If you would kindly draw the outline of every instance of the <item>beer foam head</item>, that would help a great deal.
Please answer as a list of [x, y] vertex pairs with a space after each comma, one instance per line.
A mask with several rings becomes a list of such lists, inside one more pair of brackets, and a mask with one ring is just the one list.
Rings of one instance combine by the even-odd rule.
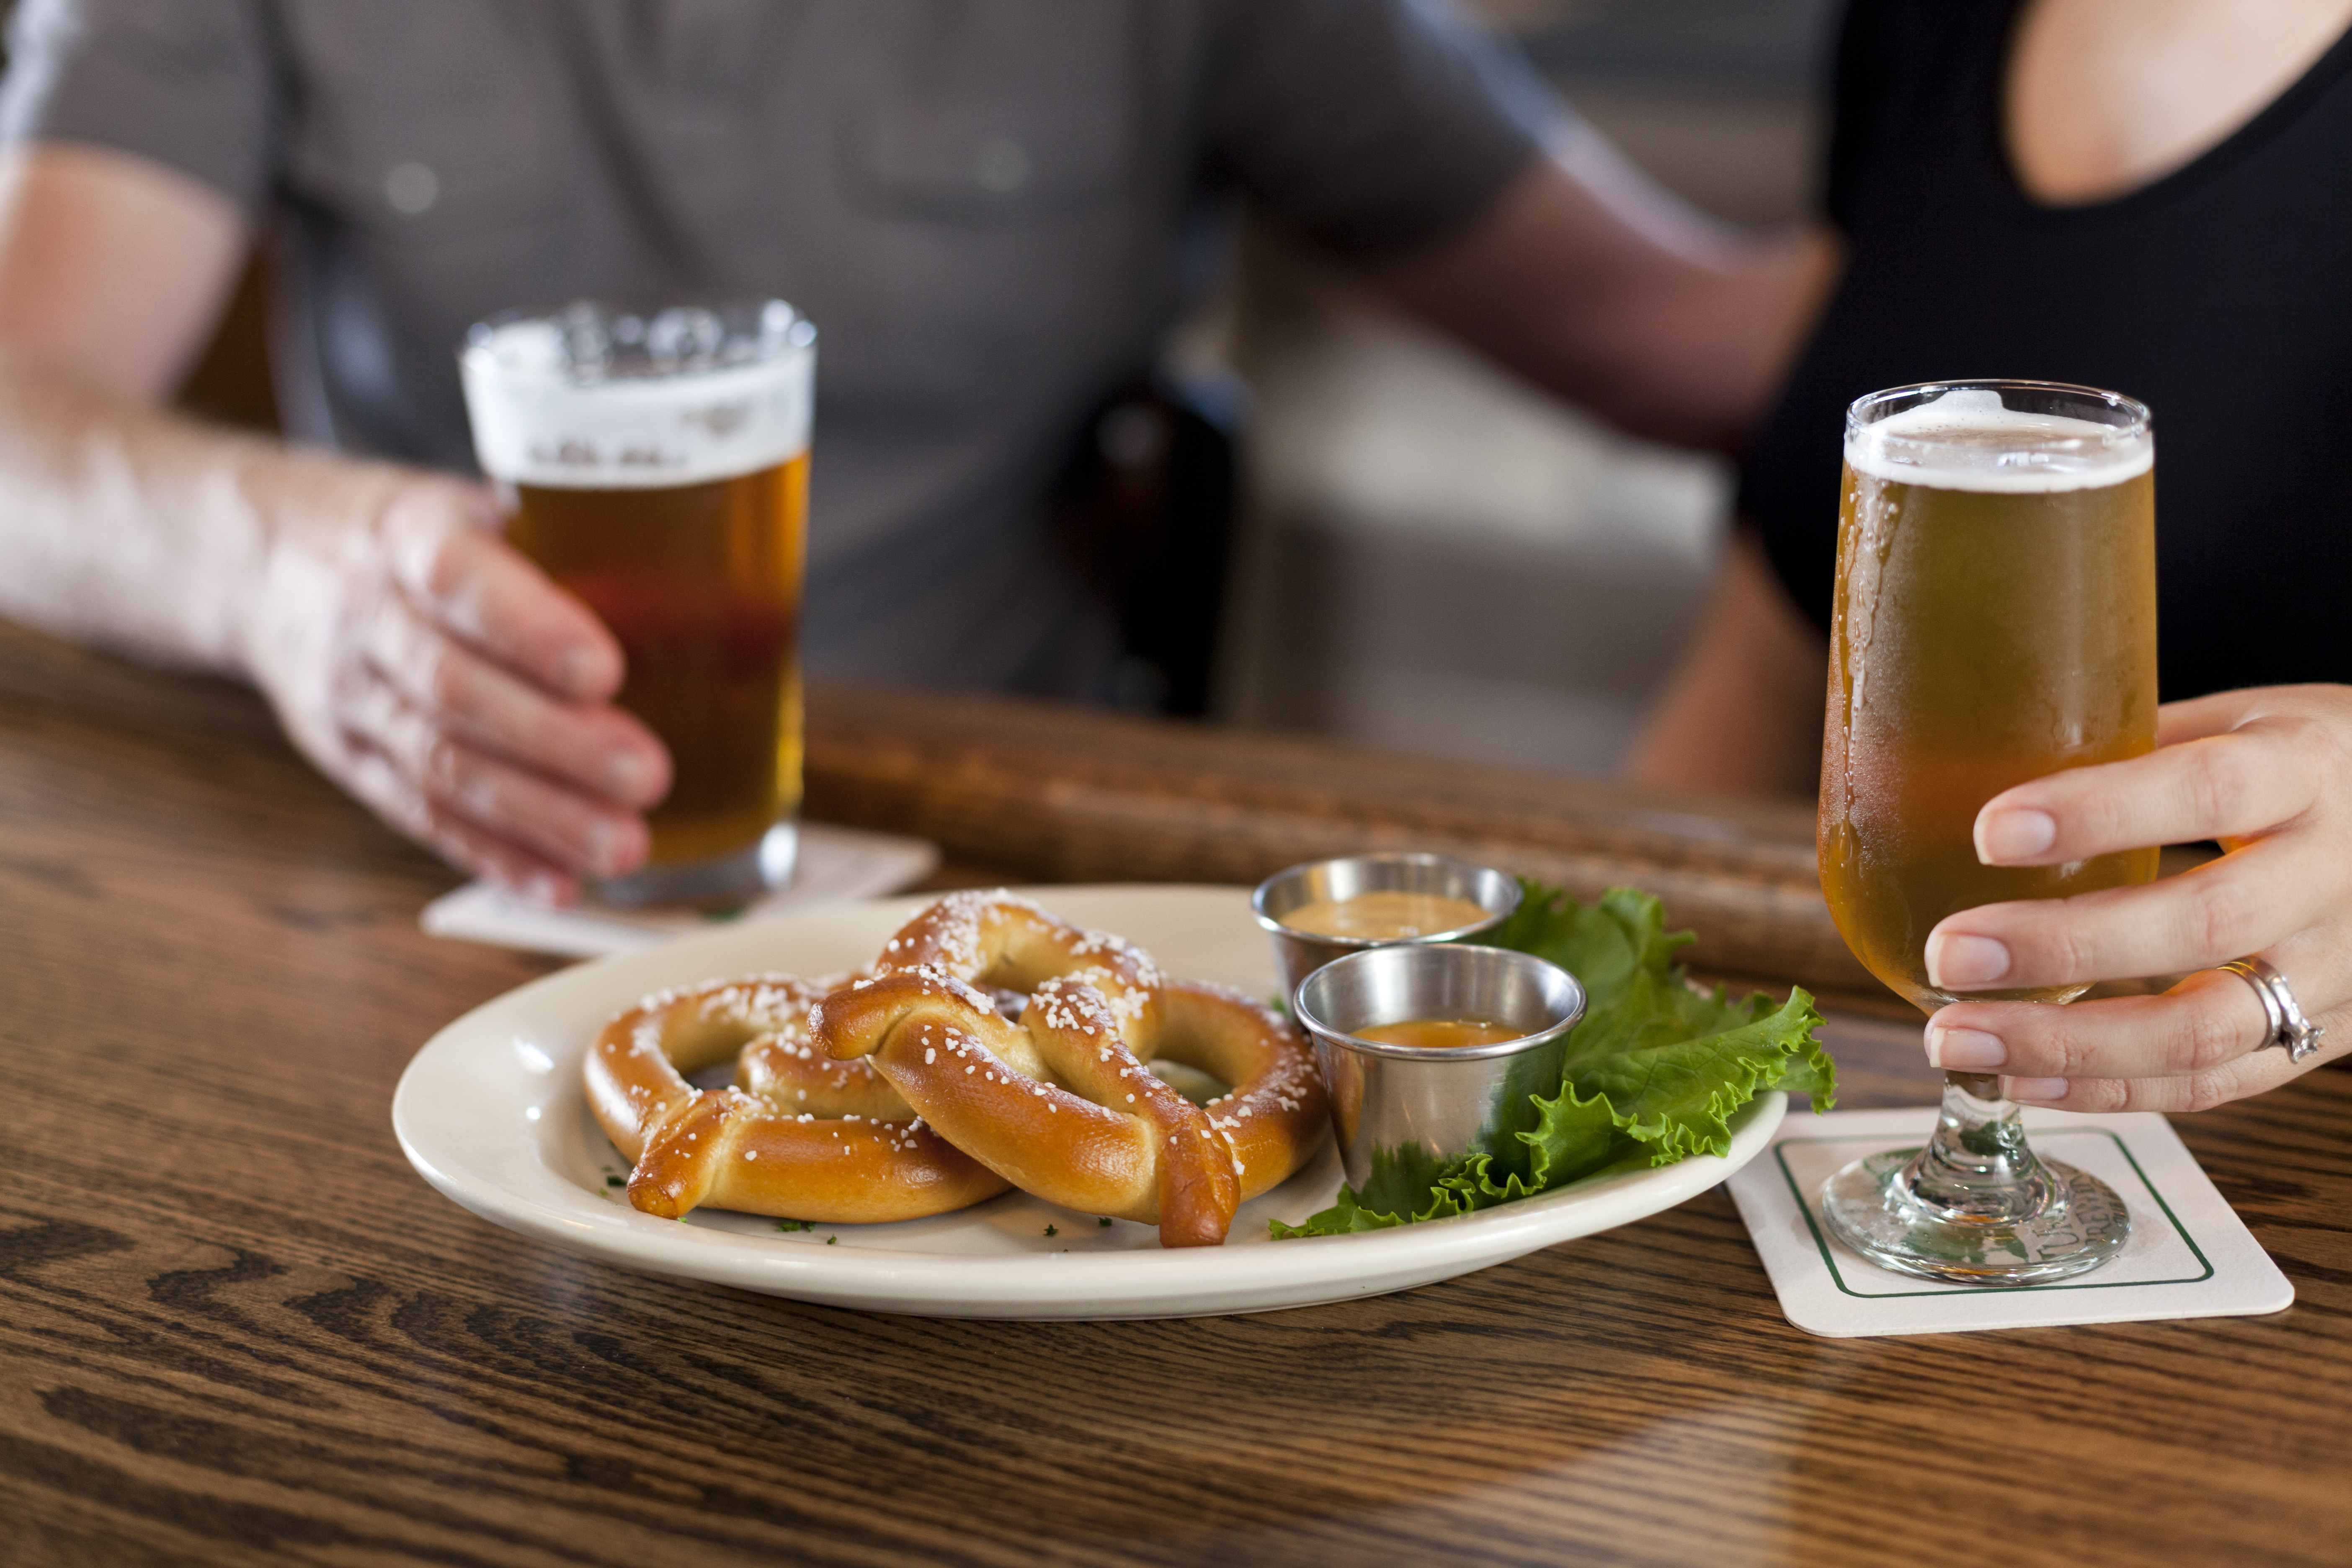
[[583, 300], [543, 315], [503, 319], [476, 325], [458, 357], [478, 459], [486, 475], [503, 482], [566, 489], [646, 489], [709, 482], [770, 468], [806, 451], [812, 417], [814, 330], [780, 300], [634, 312]]
[[1958, 386], [1948, 389], [1919, 389], [1929, 395], [1879, 418], [1868, 418], [1872, 406], [1909, 394], [1880, 394], [1856, 402], [1848, 418], [1843, 457], [1851, 468], [1883, 480], [1943, 489], [2000, 493], [2044, 493], [2101, 488], [2138, 477], [2152, 468], [2155, 442], [2144, 408], [2084, 389], [2041, 389], [2046, 395], [2029, 399], [2089, 407], [2104, 403], [2131, 416], [2120, 424], [2006, 405], [2000, 391], [1985, 386]]

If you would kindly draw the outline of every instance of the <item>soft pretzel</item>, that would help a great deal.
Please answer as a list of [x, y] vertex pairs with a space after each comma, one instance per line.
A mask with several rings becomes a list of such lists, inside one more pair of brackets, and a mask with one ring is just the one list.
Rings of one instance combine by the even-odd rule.
[[1202, 1108], [1231, 1150], [1240, 1179], [1240, 1200], [1245, 1201], [1275, 1187], [1297, 1171], [1320, 1145], [1329, 1121], [1326, 1081], [1297, 1026], [1241, 993], [1211, 984], [1177, 981], [1163, 987], [1163, 1021], [1153, 1058], [1179, 1061], [1234, 1087]]
[[1292, 1175], [1319, 1143], [1328, 1117], [1325, 1081], [1300, 1031], [1283, 1017], [1236, 992], [1200, 983], [1163, 982], [1150, 955], [1117, 936], [1071, 926], [1026, 899], [1001, 890], [954, 893], [925, 910], [887, 942], [873, 974], [931, 964], [968, 983], [1032, 992], [1048, 977], [1088, 984], [1100, 994], [1118, 1021], [1121, 1039], [1141, 1061], [1171, 1058], [1234, 1087], [1205, 1108], [1243, 1166], [1242, 1199], [1253, 1197]]
[[1029, 900], [998, 889], [952, 893], [927, 908], [887, 941], [872, 972], [876, 978], [904, 970], [932, 968], [970, 984], [1032, 994], [1045, 980], [1062, 979], [1090, 984], [1111, 1011], [1124, 1042], [1146, 1055], [1160, 1024], [1160, 977], [1150, 956], [1118, 936], [1069, 925]]
[[[922, 1124], [898, 1095], [865, 1063], [838, 1061], [813, 1050], [805, 1039], [807, 1015], [829, 985], [785, 976], [764, 976], [657, 994], [611, 1021], [590, 1049], [583, 1073], [590, 1106], [606, 1133], [634, 1165], [626, 1194], [639, 1211], [674, 1219], [701, 1205], [806, 1220], [856, 1223], [912, 1218], [957, 1209], [1003, 1190], [1008, 1184]], [[737, 1088], [698, 1091], [683, 1077], [740, 1051]]]
[[925, 965], [876, 979], [825, 999], [811, 1031], [815, 1043], [842, 1058], [866, 1058], [949, 1140], [1013, 1184], [1065, 1207], [1158, 1224], [1164, 1247], [1221, 1244], [1239, 1200], [1239, 1176], [1232, 1155], [1202, 1110], [1157, 1078], [1125, 1045], [1108, 1005], [1088, 985], [1049, 979], [1037, 986], [1019, 1025], [1006, 1022], [975, 989], [940, 970]]
[[[1117, 939], [1068, 928], [1030, 904], [1001, 896], [965, 896], [959, 910], [928, 911], [884, 950], [882, 973], [827, 997], [808, 1021], [811, 1045], [839, 1058], [868, 1059], [924, 1118], [966, 1152], [1025, 1190], [1070, 1208], [1158, 1223], [1164, 1246], [1221, 1244], [1240, 1202], [1287, 1178], [1317, 1146], [1326, 1113], [1322, 1079], [1296, 1028], [1269, 1011], [1222, 988], [1158, 982], [1149, 958]], [[1147, 1062], [1160, 1055], [1197, 1068], [1234, 1086], [1229, 1095], [1198, 1108], [1150, 1073]], [[1005, 1022], [970, 982], [1027, 983], [1031, 999], [1017, 1026]], [[1059, 963], [1066, 972], [1039, 979], [1034, 970]]]

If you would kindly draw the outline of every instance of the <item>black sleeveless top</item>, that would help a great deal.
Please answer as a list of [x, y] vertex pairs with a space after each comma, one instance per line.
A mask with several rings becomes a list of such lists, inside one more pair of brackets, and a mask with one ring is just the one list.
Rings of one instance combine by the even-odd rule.
[[2005, 58], [2018, 0], [1855, 0], [1840, 40], [1826, 204], [1850, 247], [1847, 272], [1742, 470], [1740, 507], [1795, 601], [1825, 629], [1832, 595], [1843, 412], [1856, 395], [1920, 381], [1993, 376], [2058, 380], [2120, 391], [2149, 405], [2156, 423], [2161, 689], [2166, 700], [2251, 685], [2352, 678], [2352, 34], [2252, 121], [2188, 166], [2118, 200], [2062, 209], [2037, 205], [2015, 182], [2000, 132]]

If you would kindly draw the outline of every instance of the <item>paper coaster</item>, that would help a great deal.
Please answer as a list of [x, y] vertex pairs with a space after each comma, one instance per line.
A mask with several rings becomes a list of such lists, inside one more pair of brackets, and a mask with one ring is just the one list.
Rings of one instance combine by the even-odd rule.
[[509, 895], [488, 882], [476, 881], [435, 900], [423, 910], [419, 924], [427, 933], [567, 956], [596, 956], [641, 948], [678, 934], [709, 927], [718, 918], [731, 920], [794, 912], [897, 891], [928, 875], [940, 861], [938, 847], [925, 840], [803, 822], [793, 879], [788, 888], [757, 900], [725, 918], [675, 909], [638, 910], [589, 903], [565, 909], [548, 908]]
[[1807, 1332], [1832, 1337], [1917, 1334], [2274, 1312], [2292, 1304], [2293, 1287], [2221, 1195], [2163, 1116], [2146, 1112], [2098, 1116], [2027, 1110], [2022, 1121], [2037, 1152], [2102, 1177], [2124, 1200], [2132, 1217], [2132, 1236], [2118, 1258], [2089, 1274], [2038, 1286], [1989, 1287], [1943, 1284], [1883, 1270], [1830, 1237], [1819, 1213], [1819, 1189], [1833, 1172], [1867, 1152], [1922, 1144], [1937, 1124], [1936, 1107], [1789, 1116], [1769, 1147], [1727, 1183], [1790, 1322]]

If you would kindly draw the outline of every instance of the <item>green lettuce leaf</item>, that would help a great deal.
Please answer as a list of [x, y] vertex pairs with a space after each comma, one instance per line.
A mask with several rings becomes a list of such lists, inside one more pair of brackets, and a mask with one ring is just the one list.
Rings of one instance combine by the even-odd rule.
[[1474, 1211], [1619, 1170], [1672, 1163], [1695, 1153], [1728, 1152], [1731, 1119], [1758, 1094], [1777, 1089], [1809, 1093], [1818, 1112], [1834, 1104], [1835, 1066], [1816, 1037], [1822, 1020], [1810, 994], [1797, 987], [1778, 1005], [1761, 993], [1733, 1002], [1720, 986], [1711, 994], [1693, 988], [1674, 957], [1694, 936], [1666, 931], [1664, 905], [1654, 896], [1619, 887], [1587, 907], [1538, 883], [1524, 880], [1521, 909], [1484, 941], [1544, 957], [1574, 973], [1587, 989], [1587, 1013], [1570, 1037], [1560, 1083], [1535, 1093], [1490, 1134], [1486, 1145], [1442, 1168], [1419, 1148], [1381, 1152], [1361, 1194], [1343, 1186], [1337, 1204], [1295, 1226], [1271, 1222], [1276, 1238], [1370, 1230]]

